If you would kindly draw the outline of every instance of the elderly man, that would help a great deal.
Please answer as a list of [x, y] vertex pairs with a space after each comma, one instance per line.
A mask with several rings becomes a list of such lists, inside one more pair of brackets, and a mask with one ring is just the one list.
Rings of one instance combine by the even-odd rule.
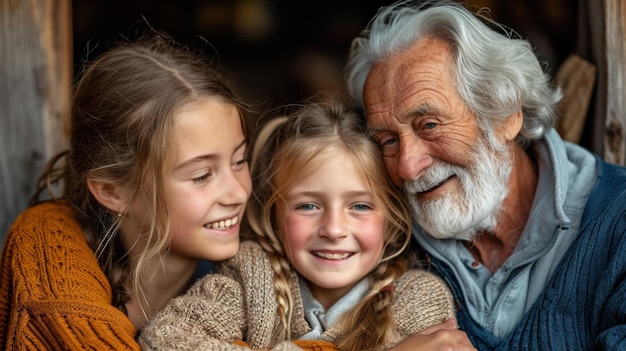
[[474, 346], [481, 350], [626, 350], [626, 169], [607, 163], [581, 147], [563, 141], [553, 128], [555, 107], [561, 97], [560, 90], [551, 86], [529, 43], [494, 23], [483, 20], [454, 1], [417, 6], [402, 2], [381, 9], [362, 36], [354, 40], [347, 67], [348, 87], [353, 98], [362, 104], [373, 134], [383, 151], [388, 172], [399, 186], [403, 185], [414, 212], [414, 238], [430, 258], [437, 273], [448, 280], [461, 306], [457, 312], [460, 328], [468, 334]]

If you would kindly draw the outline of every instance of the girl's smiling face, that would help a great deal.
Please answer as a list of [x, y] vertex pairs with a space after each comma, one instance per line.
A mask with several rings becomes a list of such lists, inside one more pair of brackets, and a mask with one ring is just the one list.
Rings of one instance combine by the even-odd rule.
[[286, 210], [277, 212], [279, 223], [285, 223], [283, 238], [288, 259], [296, 270], [307, 282], [314, 297], [327, 308], [331, 306], [377, 266], [383, 252], [384, 216], [366, 179], [353, 159], [345, 152], [333, 148], [323, 155], [318, 156], [319, 166], [311, 173], [306, 175], [284, 194], [286, 202]]
[[173, 134], [165, 169], [164, 194], [171, 221], [171, 246], [169, 255], [219, 261], [235, 256], [239, 248], [239, 231], [245, 208], [252, 187], [246, 155], [247, 139], [243, 131], [242, 121], [236, 107], [218, 99], [209, 97], [187, 105], [176, 114]]

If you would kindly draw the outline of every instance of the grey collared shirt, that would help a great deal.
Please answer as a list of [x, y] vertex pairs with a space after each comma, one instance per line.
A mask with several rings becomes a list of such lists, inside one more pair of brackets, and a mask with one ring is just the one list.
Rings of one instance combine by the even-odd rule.
[[367, 276], [358, 283], [345, 295], [334, 304], [326, 311], [324, 307], [313, 297], [304, 279], [299, 276], [299, 284], [303, 302], [304, 315], [312, 330], [298, 339], [305, 340], [318, 340], [324, 332], [336, 324], [341, 316], [344, 312], [353, 308], [365, 296], [371, 285], [370, 280]]
[[468, 310], [475, 320], [498, 337], [503, 337], [515, 327], [543, 290], [547, 281], [574, 239], [578, 230], [587, 199], [597, 178], [596, 162], [594, 156], [588, 151], [579, 146], [564, 142], [553, 129], [544, 139], [532, 146], [538, 163], [539, 175], [538, 184], [529, 220], [513, 253], [505, 262], [499, 270], [492, 275], [487, 268], [475, 261], [472, 255], [460, 241], [452, 240], [437, 240], [427, 235], [414, 223], [413, 234], [419, 243], [432, 255], [446, 263], [453, 271], [464, 295]]

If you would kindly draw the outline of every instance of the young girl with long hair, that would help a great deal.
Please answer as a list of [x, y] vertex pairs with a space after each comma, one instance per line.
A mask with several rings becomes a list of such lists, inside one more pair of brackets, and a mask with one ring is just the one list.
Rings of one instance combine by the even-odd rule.
[[230, 343], [241, 339], [242, 345], [256, 349], [288, 350], [300, 348], [354, 350], [362, 351], [389, 349], [411, 335], [455, 317], [451, 294], [443, 281], [422, 270], [407, 270], [407, 249], [410, 238], [410, 213], [404, 197], [387, 176], [380, 149], [366, 134], [365, 121], [335, 98], [306, 105], [279, 125], [253, 154], [253, 192], [247, 211], [252, 237], [242, 243], [240, 251], [235, 257], [221, 263], [217, 274], [204, 277], [184, 295], [172, 300], [144, 329], [139, 341], [145, 350], [238, 349]]
[[[165, 34], [154, 33], [132, 42], [123, 42], [98, 57], [86, 67], [74, 91], [71, 115], [69, 149], [51, 160], [42, 176], [31, 206], [22, 213], [7, 234], [2, 253], [0, 288], [0, 344], [5, 350], [30, 349], [48, 350], [89, 349], [140, 350], [135, 338], [137, 330], [172, 298], [184, 292], [198, 278], [208, 273], [207, 263], [232, 257], [238, 251], [240, 222], [252, 187], [246, 156], [247, 137], [243, 117], [243, 105], [203, 55], [176, 43]], [[52, 188], [57, 183], [63, 193], [56, 197]], [[53, 199], [42, 199], [47, 189]]]

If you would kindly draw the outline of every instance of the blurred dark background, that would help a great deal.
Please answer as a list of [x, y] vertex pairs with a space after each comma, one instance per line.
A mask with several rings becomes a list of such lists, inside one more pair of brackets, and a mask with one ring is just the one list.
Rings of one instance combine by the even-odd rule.
[[[124, 38], [132, 39], [150, 27], [166, 32], [183, 44], [203, 46], [235, 91], [255, 108], [245, 116], [253, 139], [258, 124], [285, 111], [281, 106], [298, 103], [318, 92], [335, 92], [345, 94], [343, 70], [351, 41], [364, 28], [380, 6], [390, 4], [390, 0], [132, 0], [86, 0], [44, 1], [0, 0], [3, 54], [0, 63], [0, 86], [2, 101], [0, 111], [0, 198], [0, 238], [6, 232], [33, 193], [36, 180], [48, 158], [65, 147], [63, 122], [69, 107], [70, 75], [78, 76], [84, 61], [89, 62], [107, 49], [109, 43]], [[602, 155], [605, 137], [604, 125], [607, 114], [605, 97], [615, 100], [607, 79], [609, 75], [605, 34], [607, 18], [619, 15], [603, 13], [604, 4], [596, 0], [458, 0], [465, 2], [471, 9], [488, 8], [490, 17], [512, 28], [534, 45], [547, 70], [553, 75], [571, 53], [579, 53], [598, 66], [598, 100], [588, 112], [578, 94], [573, 108], [589, 114], [580, 144]], [[616, 131], [607, 136], [621, 136]], [[573, 73], [585, 72], [577, 67]], [[617, 41], [623, 40], [619, 31]]]
[[[201, 44], [200, 36], [205, 39], [214, 47], [213, 54], [219, 65], [219, 70], [230, 82], [233, 89], [256, 107], [255, 112], [249, 113], [249, 126], [254, 130], [259, 116], [282, 113], [276, 107], [299, 102], [320, 91], [335, 91], [344, 94], [343, 67], [351, 40], [364, 28], [380, 6], [392, 2], [381, 0], [335, 0], [299, 1], [277, 0], [139, 0], [133, 1], [111, 0], [72, 0], [75, 72], [80, 72], [81, 61], [92, 59], [104, 50], [109, 42], [124, 37], [132, 38], [149, 26], [168, 33], [181, 43]], [[530, 39], [549, 70], [554, 73], [564, 58], [573, 51], [576, 40], [575, 29], [577, 14], [575, 0], [471, 0], [464, 2], [474, 9], [488, 7], [492, 18], [514, 29], [524, 37]]]

